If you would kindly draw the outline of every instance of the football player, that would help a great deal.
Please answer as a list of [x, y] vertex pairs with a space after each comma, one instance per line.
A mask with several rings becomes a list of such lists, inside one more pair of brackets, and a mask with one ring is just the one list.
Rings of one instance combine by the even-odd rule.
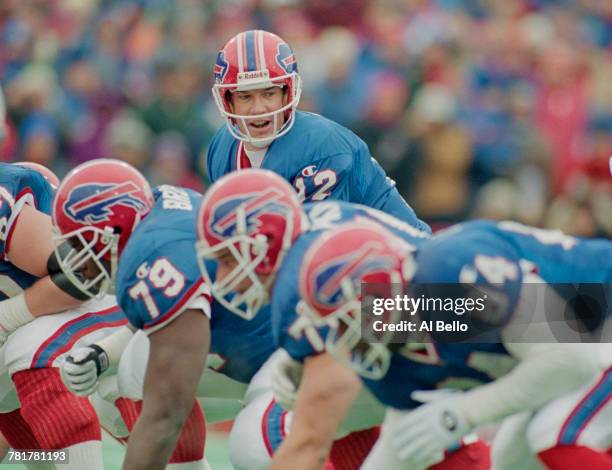
[[[88, 296], [97, 296], [114, 286], [118, 301], [133, 326], [147, 334], [149, 340], [144, 342], [142, 333], [134, 336], [129, 350], [124, 351], [119, 366], [119, 387], [142, 395], [142, 411], [130, 436], [125, 462], [126, 468], [164, 468], [186, 416], [196, 410], [200, 419], [191, 419], [189, 426], [204, 425], [201, 412], [194, 399], [200, 388], [210, 387], [208, 373], [202, 373], [207, 357], [215, 360], [217, 369], [241, 385], [241, 394], [274, 350], [268, 319], [264, 313], [259, 320], [248, 322], [229, 312], [210, 298], [209, 287], [201, 278], [194, 250], [196, 212], [202, 196], [191, 190], [163, 185], [152, 190], [139, 172], [123, 162], [101, 159], [78, 166], [63, 180], [53, 204], [53, 218], [65, 241], [73, 243], [73, 251], [61, 255], [60, 265], [72, 282]], [[93, 362], [95, 384], [98, 358], [106, 352], [98, 344], [92, 346], [96, 354], [79, 363], [88, 371]], [[79, 388], [80, 374], [75, 371], [66, 380], [72, 389]], [[142, 389], [137, 391], [139, 381], [144, 374]], [[83, 384], [91, 382], [86, 372]], [[140, 374], [140, 378], [124, 377]]]
[[[287, 369], [280, 377], [281, 381], [301, 380], [298, 399], [287, 419], [291, 421], [290, 433], [284, 428], [275, 433], [275, 440], [264, 444], [278, 451], [274, 456], [273, 468], [316, 468], [322, 466], [330, 450], [335, 467], [358, 468], [377, 436], [376, 431], [369, 429], [380, 421], [380, 410], [367, 393], [360, 394], [360, 384], [352, 372], [325, 354], [321, 337], [298, 313], [304, 306], [297, 288], [299, 268], [307, 248], [331, 229], [344, 222], [359, 220], [386, 226], [413, 245], [421, 244], [430, 235], [417, 229], [416, 217], [411, 226], [382, 212], [360, 205], [336, 201], [300, 204], [290, 185], [275, 173], [261, 169], [250, 169], [226, 175], [212, 186], [204, 197], [198, 218], [198, 257], [204, 278], [208, 281], [217, 300], [242, 317], [258, 319], [257, 311], [264, 305], [271, 304], [272, 326], [277, 346], [285, 349], [292, 358], [274, 363]], [[268, 395], [267, 400], [249, 404], [237, 418], [237, 423], [251, 420], [250, 435], [254, 434], [269, 413], [284, 414], [283, 409]], [[209, 272], [207, 262], [210, 258], [219, 262], [215, 273]], [[341, 419], [350, 407], [350, 414], [339, 430], [340, 420], [328, 419], [339, 415]], [[287, 407], [292, 398], [285, 398], [282, 392], [275, 397]], [[356, 430], [368, 430], [361, 433], [353, 433], [331, 445], [335, 438]], [[469, 463], [478, 468], [479, 461], [477, 457]], [[382, 270], [386, 269], [382, 258], [378, 266]]]
[[[74, 396], [62, 384], [57, 366], [62, 354], [81, 341], [94, 341], [110, 334], [126, 322], [121, 311], [104, 300], [79, 306], [85, 299], [68, 281], [57, 265], [53, 252], [51, 221], [49, 214], [54, 185], [58, 183], [57, 177], [49, 170], [39, 165], [26, 163], [10, 164], [0, 163], [0, 324], [3, 342], [1, 366], [2, 370], [0, 428], [11, 446], [16, 449], [70, 450], [70, 461], [66, 468], [102, 468], [100, 424], [93, 407], [87, 400]], [[116, 428], [110, 432], [120, 433]]]
[[[525, 427], [530, 450], [550, 469], [609, 468], [612, 461], [606, 452], [612, 443], [612, 354], [608, 344], [553, 343], [555, 321], [541, 322], [532, 315], [540, 309], [527, 285], [553, 286], [546, 296], [545, 313], [567, 312], [563, 286], [555, 283], [595, 283], [603, 288], [609, 286], [612, 268], [600, 262], [612, 256], [612, 243], [606, 240], [581, 240], [558, 232], [536, 229], [512, 222], [473, 221], [451, 228], [413, 250], [398, 243], [388, 231], [362, 224], [340, 227], [309, 249], [301, 269], [300, 288], [308, 308], [303, 310], [319, 328], [327, 326], [326, 349], [358, 372], [375, 395], [392, 409], [387, 412], [381, 438], [363, 468], [422, 468], [441, 460], [444, 452], [477, 426], [521, 412], [534, 413]], [[463, 342], [451, 343], [444, 327], [441, 333], [432, 333], [424, 355], [415, 354], [422, 346], [416, 333], [404, 344], [391, 345], [389, 335], [381, 336], [379, 344], [362, 339], [361, 296], [357, 293], [361, 282], [368, 282], [369, 265], [384, 255], [396, 261], [385, 282], [409, 286], [413, 298], [487, 299], [491, 307], [471, 313], [471, 325], [480, 336], [458, 336]], [[438, 307], [431, 312], [419, 308], [419, 318], [425, 322], [439, 318], [446, 326], [458, 318], [455, 309], [446, 314]], [[358, 268], [352, 261], [364, 245], [378, 245], [379, 253], [363, 257]], [[458, 388], [471, 388], [470, 392], [444, 394], [419, 391], [450, 387], [459, 379]], [[414, 408], [415, 400], [426, 403], [411, 412], [396, 411]], [[397, 307], [389, 315], [400, 318]], [[344, 280], [333, 278], [340, 271]]]
[[[209, 147], [207, 160], [209, 179], [214, 182], [227, 173], [247, 168], [263, 168], [276, 172], [293, 185], [301, 200], [316, 202], [330, 198], [358, 203], [379, 209], [410, 223], [415, 217], [414, 212], [400, 196], [393, 181], [386, 177], [384, 171], [370, 155], [367, 145], [351, 131], [319, 115], [297, 110], [302, 88], [297, 61], [289, 45], [275, 34], [257, 29], [240, 33], [228, 41], [218, 53], [214, 69], [214, 84], [212, 92], [217, 107], [227, 124], [216, 133]], [[429, 227], [419, 220], [417, 228], [430, 232]]]

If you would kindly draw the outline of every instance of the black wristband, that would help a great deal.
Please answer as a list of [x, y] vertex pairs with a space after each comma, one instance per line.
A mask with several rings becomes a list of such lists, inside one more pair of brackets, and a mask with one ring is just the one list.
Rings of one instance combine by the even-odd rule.
[[98, 376], [108, 369], [109, 365], [109, 359], [107, 354], [105, 350], [96, 344], [92, 344], [88, 347], [96, 351], [97, 356], [97, 360], [95, 361], [96, 365], [97, 371]]

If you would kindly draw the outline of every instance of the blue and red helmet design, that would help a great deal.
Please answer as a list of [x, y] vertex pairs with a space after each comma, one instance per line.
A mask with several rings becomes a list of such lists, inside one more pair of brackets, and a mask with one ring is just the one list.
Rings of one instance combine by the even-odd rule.
[[296, 58], [293, 52], [289, 46], [285, 43], [277, 43], [277, 53], [275, 59], [277, 63], [287, 74], [296, 73], [298, 72], [298, 67]]
[[274, 120], [283, 118], [278, 127], [268, 139], [272, 140], [288, 132], [294, 122], [292, 118], [299, 102], [302, 88], [296, 58], [290, 46], [280, 37], [270, 32], [259, 30], [250, 30], [239, 33], [228, 41], [218, 53], [214, 71], [214, 81], [212, 92], [215, 103], [222, 116], [226, 118], [226, 123], [233, 136], [240, 140], [254, 142], [263, 138], [251, 136], [249, 132], [239, 128], [241, 119], [253, 118], [253, 116], [235, 113], [231, 101], [231, 91], [248, 91], [264, 89], [274, 86], [282, 87], [287, 99], [283, 106], [270, 112], [262, 113], [268, 118], [274, 116]]
[[235, 235], [237, 231], [238, 213], [236, 209], [240, 207], [246, 223], [246, 234], [251, 233], [261, 228], [264, 223], [270, 223], [270, 218], [279, 217], [285, 219], [290, 212], [290, 207], [281, 201], [282, 193], [275, 188], [270, 188], [266, 190], [226, 197], [213, 206], [208, 223], [208, 232], [222, 239]]
[[347, 278], [351, 283], [355, 293], [360, 293], [360, 284], [380, 274], [387, 275], [394, 267], [396, 263], [394, 258], [385, 254], [378, 243], [373, 241], [365, 244], [358, 249], [332, 259], [318, 266], [305, 276], [309, 278], [308, 288], [312, 290], [311, 297], [320, 306], [327, 308], [337, 308], [347, 300], [342, 297], [342, 285]]
[[115, 184], [88, 183], [77, 186], [71, 190], [64, 204], [64, 208], [66, 215], [76, 222], [80, 222], [86, 224], [94, 224], [105, 221], [110, 221], [115, 209], [120, 206], [132, 208], [138, 212], [142, 212], [147, 207], [147, 203], [136, 194], [142, 191], [133, 181], [127, 181], [126, 182]]
[[218, 52], [216, 60], [214, 67], [214, 79], [215, 83], [222, 83], [227, 73], [229, 68], [229, 64], [225, 57], [225, 52], [222, 50]]
[[[396, 282], [406, 283], [401, 274], [404, 257], [411, 247], [383, 227], [371, 221], [351, 221], [339, 225], [323, 234], [315, 241], [305, 254], [303, 263], [300, 269], [299, 286], [301, 298], [320, 316], [325, 317], [330, 315], [349, 301], [356, 300], [360, 301], [363, 295], [388, 296], [394, 291]], [[352, 288], [352, 298], [345, 298], [343, 287], [347, 281]], [[362, 292], [362, 285], [368, 286], [367, 293]]]
[[[288, 182], [278, 175], [268, 170], [258, 169], [246, 169], [238, 172], [232, 172], [224, 176], [209, 189], [204, 197], [198, 214], [196, 228], [200, 242], [209, 250], [215, 250], [217, 246], [225, 246], [229, 243], [242, 252], [247, 246], [254, 247], [256, 243], [261, 250], [263, 245], [256, 240], [265, 240], [265, 258], [257, 267], [257, 273], [273, 272], [277, 267], [282, 255], [299, 235], [306, 223], [301, 204], [296, 193]], [[251, 251], [250, 256], [260, 256]]]
[[74, 168], [63, 180], [55, 195], [52, 206], [52, 217], [53, 223], [59, 231], [63, 240], [77, 235], [88, 241], [98, 240], [96, 249], [111, 256], [110, 252], [106, 251], [108, 239], [100, 236], [110, 227], [118, 238], [117, 255], [121, 253], [136, 226], [153, 206], [153, 198], [150, 186], [142, 174], [135, 168], [125, 162], [118, 160], [101, 158], [84, 163]]

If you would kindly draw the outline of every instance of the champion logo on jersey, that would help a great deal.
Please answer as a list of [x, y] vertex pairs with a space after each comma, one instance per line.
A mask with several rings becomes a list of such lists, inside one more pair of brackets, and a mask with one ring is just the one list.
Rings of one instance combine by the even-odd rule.
[[262, 217], [285, 217], [289, 212], [289, 207], [285, 204], [279, 201], [282, 195], [276, 188], [271, 188], [265, 191], [229, 197], [222, 200], [212, 208], [212, 216], [210, 219], [209, 225], [211, 232], [215, 233], [224, 238], [233, 234], [236, 232], [238, 217], [238, 208], [245, 219], [246, 225], [246, 233], [250, 233], [262, 224]]
[[229, 68], [229, 64], [225, 57], [225, 53], [222, 51], [220, 51], [217, 56], [216, 62], [214, 66], [214, 78], [216, 83], [222, 83], [227, 73]]
[[295, 72], [297, 72], [297, 61], [293, 53], [288, 45], [283, 43], [279, 43], [277, 49], [277, 54], [275, 57], [277, 64], [288, 74]]
[[378, 243], [371, 242], [363, 245], [360, 249], [343, 256], [332, 259], [313, 273], [313, 281], [312, 285], [316, 290], [316, 299], [322, 305], [328, 307], [335, 307], [342, 303], [342, 284], [345, 279], [351, 280], [354, 291], [358, 296], [360, 290], [360, 282], [367, 275], [373, 275], [379, 273], [390, 273], [394, 268], [394, 261], [392, 257], [381, 255]]
[[145, 209], [147, 203], [133, 193], [141, 191], [135, 183], [129, 181], [124, 183], [118, 184], [86, 183], [75, 187], [69, 194], [64, 206], [66, 214], [74, 221], [84, 223], [96, 223], [109, 220], [109, 216], [113, 214], [114, 209], [119, 206], [130, 207], [135, 209], [140, 212]]

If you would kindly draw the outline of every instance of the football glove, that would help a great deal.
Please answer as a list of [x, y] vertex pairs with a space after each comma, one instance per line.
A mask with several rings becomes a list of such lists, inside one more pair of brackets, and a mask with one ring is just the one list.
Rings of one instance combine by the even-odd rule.
[[440, 391], [416, 391], [410, 396], [416, 401], [425, 403], [394, 422], [392, 444], [396, 453], [400, 460], [408, 462], [411, 468], [426, 468], [443, 460], [445, 451], [459, 446], [462, 437], [471, 431], [471, 427], [465, 419], [461, 404], [463, 393]]
[[108, 356], [104, 350], [95, 344], [89, 346], [77, 348], [69, 353], [65, 358], [60, 368], [62, 381], [70, 391], [79, 396], [88, 396], [96, 390], [99, 377], [109, 366]]
[[273, 366], [271, 374], [271, 382], [274, 399], [280, 406], [286, 410], [291, 410], [296, 399], [298, 389], [302, 374], [303, 364], [291, 358], [288, 354], [283, 351], [284, 355]]

